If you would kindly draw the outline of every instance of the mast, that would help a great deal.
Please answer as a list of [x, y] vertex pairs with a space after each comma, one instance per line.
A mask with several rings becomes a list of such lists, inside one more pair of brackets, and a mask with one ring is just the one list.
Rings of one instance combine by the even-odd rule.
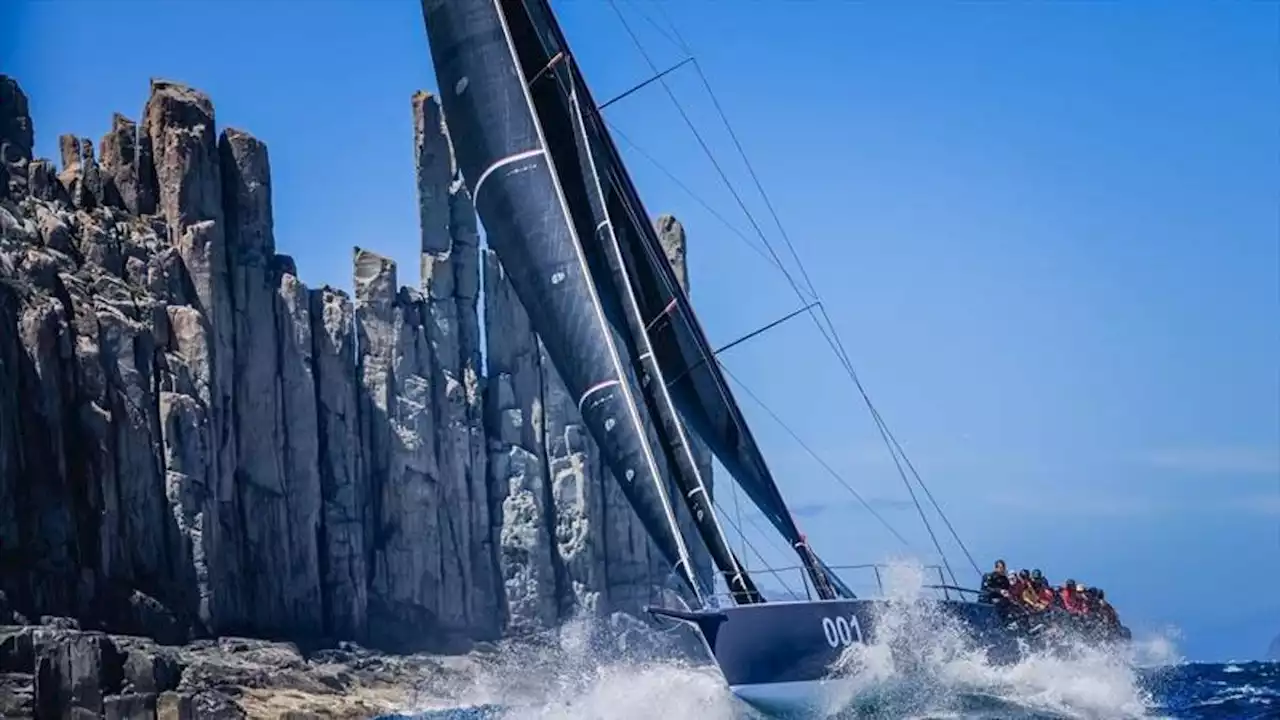
[[[797, 553], [819, 597], [827, 600], [838, 596], [853, 597], [853, 593], [818, 558], [795, 523], [727, 383], [687, 295], [678, 282], [631, 179], [577, 65], [570, 57], [565, 70], [585, 109], [583, 121], [597, 139], [603, 156], [603, 173], [609, 181], [609, 216], [625, 224], [626, 232], [617, 233], [641, 310], [645, 316], [644, 333], [652, 348], [657, 364], [673, 379], [667, 390], [686, 423], [703, 439], [752, 500]], [[534, 5], [546, 24], [552, 46], [567, 57], [567, 42], [547, 0], [506, 0], [511, 5]]]
[[692, 452], [691, 446], [667, 389], [665, 377], [656, 360], [625, 265], [616, 228], [605, 205], [606, 199], [596, 167], [594, 143], [588, 135], [575, 86], [571, 85], [569, 100], [585, 176], [589, 178], [593, 213], [597, 219], [596, 241], [605, 251], [617, 286], [622, 290], [633, 358], [644, 369], [641, 384], [651, 415], [660, 419], [659, 431], [680, 490], [702, 539], [708, 548], [736, 603], [745, 604], [764, 602], [762, 597], [734, 554], [712, 505], [710, 495]]
[[[521, 12], [511, 14], [512, 24], [498, 0], [422, 0], [424, 18], [446, 117], [455, 129], [455, 152], [491, 245], [503, 261], [511, 281], [547, 351], [577, 402], [583, 421], [653, 542], [699, 601], [703, 599], [662, 477], [613, 332], [620, 304], [612, 284], [598, 286], [581, 238], [591, 237], [590, 214], [581, 179], [560, 172], [538, 105], [548, 100], [536, 83], [548, 64], [537, 60], [541, 44]], [[563, 135], [566, 123], [551, 115], [549, 131]]]

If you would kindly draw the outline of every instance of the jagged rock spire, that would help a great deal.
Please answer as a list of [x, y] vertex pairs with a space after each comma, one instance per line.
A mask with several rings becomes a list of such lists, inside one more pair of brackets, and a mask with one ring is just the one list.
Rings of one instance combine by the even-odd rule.
[[346, 638], [399, 649], [458, 647], [459, 642], [549, 627], [579, 613], [638, 612], [662, 584], [667, 572], [602, 461], [493, 254], [483, 251], [471, 196], [455, 165], [447, 126], [436, 98], [421, 92], [412, 98], [421, 238], [421, 282], [418, 290], [399, 287], [395, 261], [368, 249], [354, 250], [354, 296], [326, 286], [310, 291], [276, 246], [269, 153], [264, 143], [243, 130], [217, 127], [213, 103], [202, 91], [156, 79], [138, 124], [117, 113], [98, 147], [73, 134], [60, 138], [61, 164], [32, 157], [33, 135], [25, 96], [11, 77], [0, 76], [0, 372], [0, 590], [23, 613], [64, 615], [178, 642], [206, 633], [239, 633]]

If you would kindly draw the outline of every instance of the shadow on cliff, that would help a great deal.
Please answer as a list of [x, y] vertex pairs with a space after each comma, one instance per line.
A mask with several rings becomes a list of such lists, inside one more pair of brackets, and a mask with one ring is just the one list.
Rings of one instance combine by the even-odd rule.
[[[141, 122], [116, 114], [99, 144], [70, 134], [58, 137], [59, 163], [36, 156], [27, 98], [14, 79], [0, 75], [0, 588], [0, 623], [79, 625], [174, 643], [229, 634], [297, 641], [307, 648], [346, 640], [394, 651], [466, 652], [475, 643], [542, 633], [576, 616], [637, 617], [671, 573], [609, 471], [493, 251], [481, 247], [476, 211], [456, 165], [441, 107], [429, 93], [415, 93], [411, 103], [421, 229], [421, 280], [417, 288], [399, 287], [395, 261], [359, 247], [353, 252], [353, 293], [302, 284], [292, 259], [276, 252], [268, 148], [246, 131], [218, 127], [209, 96], [179, 83], [153, 78]], [[662, 222], [664, 247], [684, 257], [684, 230], [669, 216]], [[709, 558], [699, 556], [699, 574], [710, 575]]]

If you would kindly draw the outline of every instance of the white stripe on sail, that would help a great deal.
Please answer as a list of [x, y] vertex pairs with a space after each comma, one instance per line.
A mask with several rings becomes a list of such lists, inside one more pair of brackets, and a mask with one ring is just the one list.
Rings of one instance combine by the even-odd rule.
[[480, 188], [488, 177], [496, 170], [502, 167], [521, 160], [544, 154], [545, 151], [541, 148], [536, 148], [507, 156], [496, 161], [483, 171], [475, 184], [472, 194], [473, 199], [478, 198]]
[[580, 415], [583, 412], [585, 400], [594, 393], [610, 387], [616, 386], [620, 384], [619, 380], [614, 379], [598, 383], [590, 387], [582, 394], [577, 404]]

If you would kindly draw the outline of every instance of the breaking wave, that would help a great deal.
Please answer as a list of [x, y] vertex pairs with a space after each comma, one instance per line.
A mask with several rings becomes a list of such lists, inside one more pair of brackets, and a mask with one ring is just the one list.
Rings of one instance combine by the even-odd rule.
[[885, 594], [890, 603], [877, 619], [876, 633], [871, 644], [851, 646], [838, 661], [832, 674], [847, 680], [843, 694], [832, 698], [825, 717], [916, 717], [943, 714], [960, 717], [987, 716], [1094, 718], [1146, 717], [1158, 703], [1143, 681], [1143, 666], [1161, 666], [1180, 661], [1169, 636], [1134, 641], [1128, 649], [1102, 648], [1072, 641], [1052, 652], [1028, 653], [1020, 663], [1004, 665], [991, 663], [956, 618], [920, 597], [925, 582], [924, 569], [915, 563], [893, 563], [885, 574]]
[[[1172, 716], [1152, 690], [1149, 669], [1180, 664], [1172, 633], [1134, 642], [1126, 651], [1103, 651], [1082, 644], [1052, 653], [1032, 654], [1016, 665], [993, 665], [953, 619], [921, 599], [924, 574], [922, 567], [903, 561], [886, 573], [886, 596], [895, 601], [879, 618], [872, 644], [851, 647], [832, 670], [842, 689], [815, 718], [1118, 718]], [[431, 720], [548, 720], [595, 718], [626, 720], [736, 720], [762, 717], [732, 697], [715, 667], [704, 659], [686, 660], [669, 650], [646, 645], [618, 646], [617, 619], [602, 633], [599, 620], [570, 623], [541, 646], [504, 648], [473, 682], [450, 690], [448, 704], [425, 699], [413, 712]]]
[[715, 667], [702, 660], [690, 661], [679, 649], [683, 627], [665, 631], [656, 643], [649, 637], [634, 643], [636, 637], [652, 635], [654, 631], [620, 615], [607, 620], [578, 620], [568, 623], [536, 645], [506, 647], [474, 682], [451, 693], [452, 706], [416, 715], [433, 720], [579, 720], [583, 718], [616, 718], [620, 720], [676, 720], [687, 717], [709, 720], [734, 720], [743, 717]]

